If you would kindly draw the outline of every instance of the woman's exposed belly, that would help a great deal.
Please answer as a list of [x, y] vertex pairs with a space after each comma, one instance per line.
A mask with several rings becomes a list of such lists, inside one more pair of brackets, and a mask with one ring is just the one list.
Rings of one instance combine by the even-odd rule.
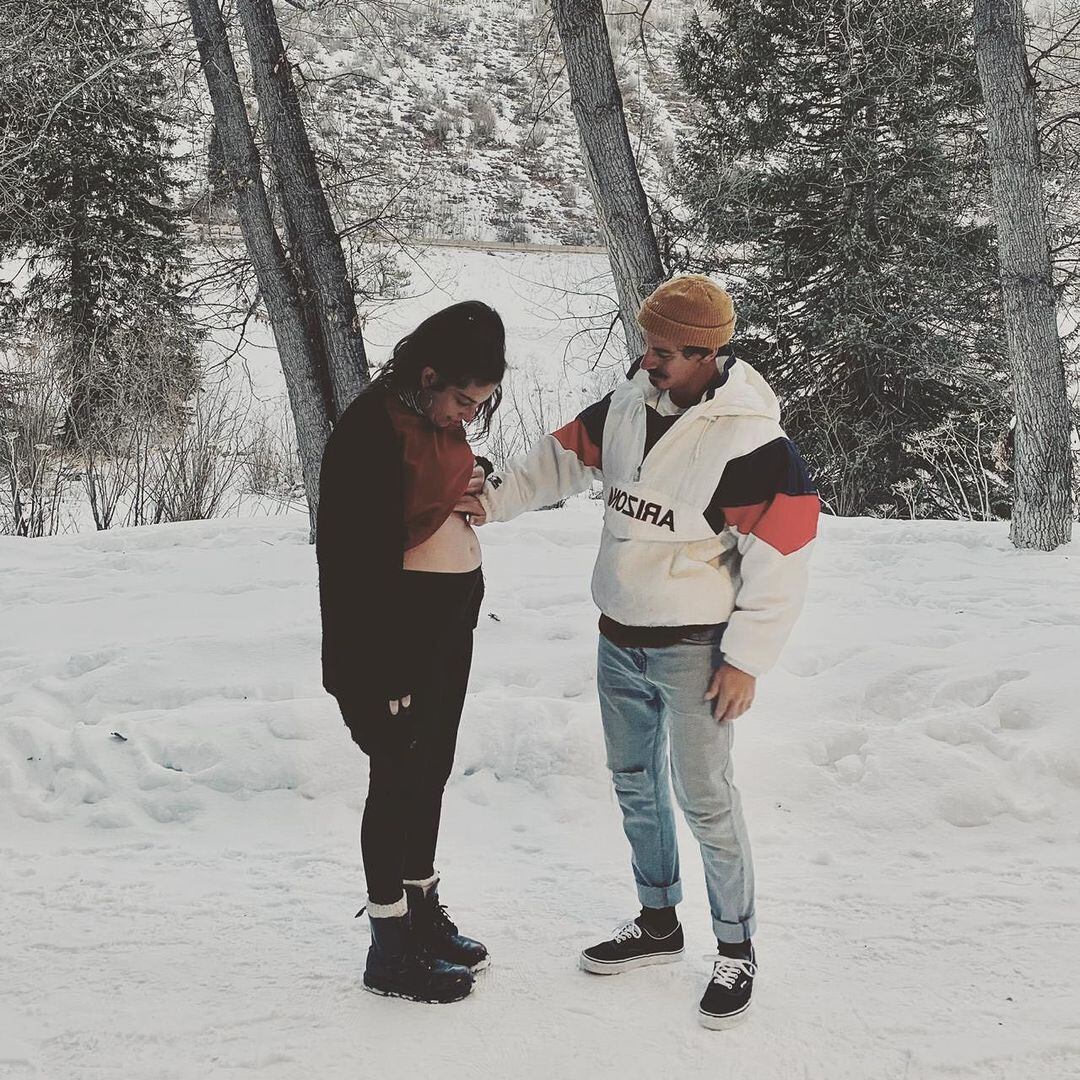
[[481, 565], [481, 548], [473, 528], [461, 513], [452, 513], [433, 535], [419, 545], [405, 552], [403, 562], [403, 569], [447, 573], [468, 573]]

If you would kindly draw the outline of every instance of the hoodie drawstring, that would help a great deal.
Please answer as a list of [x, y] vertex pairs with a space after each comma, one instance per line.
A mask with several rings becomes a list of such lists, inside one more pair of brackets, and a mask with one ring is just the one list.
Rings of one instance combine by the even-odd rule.
[[703, 422], [701, 433], [696, 442], [691, 459], [692, 463], [696, 462], [700, 456], [703, 444], [711, 428], [712, 423], [716, 420], [715, 416], [706, 415], [702, 417]]

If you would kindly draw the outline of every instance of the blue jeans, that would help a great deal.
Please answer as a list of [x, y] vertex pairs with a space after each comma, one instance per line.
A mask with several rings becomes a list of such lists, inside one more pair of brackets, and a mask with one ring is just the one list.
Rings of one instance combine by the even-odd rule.
[[671, 788], [701, 849], [714, 931], [719, 941], [735, 944], [749, 939], [755, 930], [753, 865], [739, 794], [733, 783], [731, 755], [734, 723], [718, 723], [711, 714], [713, 702], [703, 701], [713, 669], [722, 662], [719, 641], [686, 643], [660, 648], [619, 647], [601, 635], [598, 652], [598, 689], [607, 750], [607, 760], [622, 813], [624, 830], [632, 848], [632, 864], [640, 903], [651, 908], [676, 905], [682, 897]]

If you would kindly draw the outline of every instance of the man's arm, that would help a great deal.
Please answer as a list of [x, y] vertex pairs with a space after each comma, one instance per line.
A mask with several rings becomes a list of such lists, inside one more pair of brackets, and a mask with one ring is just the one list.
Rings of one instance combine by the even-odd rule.
[[592, 405], [567, 425], [541, 438], [527, 454], [517, 456], [491, 474], [478, 498], [484, 516], [489, 521], [507, 521], [524, 512], [551, 505], [588, 489], [593, 481], [602, 476], [601, 450], [603, 439], [603, 429], [611, 394]]
[[776, 662], [803, 605], [808, 579], [808, 568], [820, 510], [819, 500], [805, 465], [795, 446], [785, 438], [777, 438], [747, 455], [733, 460], [726, 468], [707, 516], [721, 515], [724, 525], [736, 531], [741, 581], [722, 644], [726, 662], [750, 676], [759, 677]]

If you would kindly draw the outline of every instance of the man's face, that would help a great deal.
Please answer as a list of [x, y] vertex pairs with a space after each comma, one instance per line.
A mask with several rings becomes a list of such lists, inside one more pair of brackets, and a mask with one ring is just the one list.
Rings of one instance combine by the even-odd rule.
[[648, 372], [652, 386], [678, 395], [680, 391], [698, 390], [702, 388], [703, 380], [707, 383], [716, 370], [716, 350], [712, 350], [703, 357], [694, 355], [687, 357], [682, 350], [686, 347], [673, 341], [646, 333], [645, 338], [647, 348], [641, 362], [642, 369]]
[[449, 428], [470, 423], [475, 419], [480, 406], [494, 394], [498, 383], [480, 384], [471, 382], [462, 388], [449, 383], [441, 387], [438, 375], [432, 368], [424, 368], [421, 374], [421, 385], [425, 390], [428, 401], [425, 411], [432, 424], [440, 428]]

